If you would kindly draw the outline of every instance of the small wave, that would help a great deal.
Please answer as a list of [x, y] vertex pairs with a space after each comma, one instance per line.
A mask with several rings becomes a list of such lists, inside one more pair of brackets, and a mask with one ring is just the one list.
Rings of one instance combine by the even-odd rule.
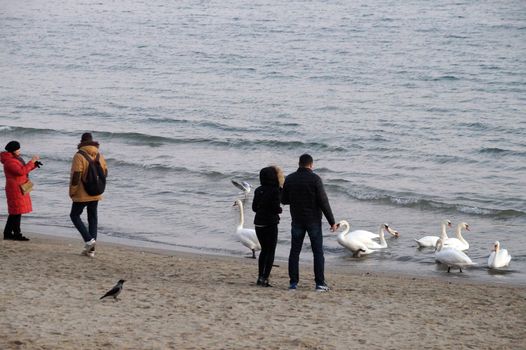
[[[293, 140], [287, 141], [271, 139], [263, 139], [225, 138], [221, 139], [215, 138], [178, 138], [134, 132], [122, 132], [94, 131], [100, 140], [107, 139], [113, 140], [118, 139], [126, 143], [131, 142], [136, 145], [141, 143], [144, 145], [155, 147], [164, 144], [202, 144], [227, 148], [236, 147], [252, 149], [259, 149], [260, 147], [277, 148], [281, 150], [286, 149], [292, 150], [303, 149], [326, 150], [332, 152], [345, 152], [346, 148], [339, 146], [335, 146], [320, 142], [306, 142]], [[40, 128], [12, 127], [8, 130], [21, 134], [50, 134], [71, 135], [76, 137], [82, 132], [78, 131], [70, 131]]]
[[461, 79], [453, 75], [442, 75], [444, 76], [434, 77], [425, 78], [422, 80], [433, 81], [457, 81]]
[[424, 33], [433, 33], [438, 31], [438, 29], [436, 28], [431, 27], [431, 28], [416, 29], [415, 32]]
[[435, 107], [431, 107], [426, 109], [427, 112], [438, 113], [450, 113], [451, 111], [450, 109], [444, 108]]
[[501, 69], [501, 67], [494, 65], [489, 65], [483, 64], [479, 66], [481, 67], [480, 68], [484, 70], [497, 70]]
[[59, 131], [54, 129], [40, 128], [23, 127], [15, 126], [9, 126], [3, 125], [5, 126], [0, 126], [0, 130], [8, 131], [12, 131], [14, 133], [26, 135], [37, 134], [51, 134], [58, 133], [62, 134], [68, 132]]
[[106, 160], [111, 167], [123, 167], [140, 168], [147, 171], [158, 172], [167, 172], [185, 175], [198, 176], [202, 176], [210, 178], [214, 180], [223, 179], [227, 180], [234, 178], [250, 178], [254, 176], [254, 173], [235, 171], [237, 172], [223, 172], [206, 169], [191, 169], [186, 167], [165, 165], [166, 164], [139, 164], [118, 159], [106, 158]]
[[484, 131], [489, 129], [489, 126], [486, 124], [479, 122], [475, 122], [471, 123], [458, 123], [459, 127], [462, 127], [478, 131]]
[[437, 156], [433, 156], [434, 163], [435, 162], [439, 164], [462, 163], [469, 163], [473, 164], [478, 163], [478, 161], [469, 159], [463, 157], [447, 155], [435, 155]]
[[479, 153], [486, 154], [484, 153], [495, 154], [499, 154], [508, 153], [509, 151], [504, 149], [498, 148], [481, 148], [483, 149], [479, 150]]
[[450, 34], [445, 36], [446, 38], [459, 39], [466, 39], [469, 37], [465, 36], [458, 35], [452, 34]]
[[[301, 126], [301, 124], [294, 122], [288, 122], [290, 121], [285, 122], [279, 121], [275, 121], [274, 124], [277, 125], [285, 127], [297, 127]], [[283, 114], [283, 113], [278, 115], [279, 118], [287, 119], [290, 118], [290, 114]]]
[[346, 149], [339, 146], [333, 146], [319, 142], [287, 141], [268, 139], [258, 139], [250, 140], [242, 138], [226, 138], [222, 139], [212, 138], [176, 138], [138, 133], [124, 133], [98, 132], [99, 135], [103, 135], [109, 138], [119, 138], [127, 142], [132, 140], [135, 144], [141, 141], [149, 145], [154, 146], [165, 143], [176, 144], [203, 144], [212, 146], [216, 146], [228, 148], [235, 147], [250, 149], [259, 149], [260, 147], [277, 148], [281, 150], [286, 149], [294, 150], [297, 149], [306, 149], [325, 150], [333, 152], [342, 152]]
[[326, 187], [329, 187], [340, 193], [345, 193], [354, 199], [365, 201], [372, 201], [392, 205], [405, 207], [416, 208], [423, 210], [443, 210], [452, 211], [479, 216], [493, 217], [497, 219], [506, 219], [511, 218], [526, 217], [526, 212], [520, 210], [510, 209], [496, 209], [473, 206], [456, 203], [450, 203], [443, 201], [432, 199], [428, 199], [423, 196], [417, 194], [403, 193], [397, 193], [366, 187], [359, 188], [359, 186], [351, 185], [352, 190], [349, 190], [349, 185], [342, 182], [338, 183], [332, 183]]
[[252, 132], [258, 132], [259, 130], [254, 128], [250, 128], [242, 127], [227, 125], [222, 123], [207, 121], [196, 121], [184, 119], [157, 118], [156, 118], [151, 117], [147, 119], [147, 123], [171, 124], [178, 125], [188, 125], [194, 127], [202, 127], [225, 131], [229, 131], [247, 133]]
[[483, 148], [478, 151], [478, 153], [482, 154], [499, 156], [508, 155], [523, 157], [526, 157], [526, 152], [522, 152], [505, 149], [500, 148], [496, 147], [486, 147], [488, 148]]
[[41, 106], [37, 105], [17, 105], [16, 108], [16, 110], [36, 110], [41, 109]]

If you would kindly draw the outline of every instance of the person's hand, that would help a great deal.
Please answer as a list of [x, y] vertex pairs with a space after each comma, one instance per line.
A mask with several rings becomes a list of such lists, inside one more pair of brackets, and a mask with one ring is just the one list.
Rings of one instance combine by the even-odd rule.
[[41, 158], [37, 155], [33, 155], [32, 159], [30, 160], [33, 162], [35, 162], [39, 160]]
[[40, 168], [43, 164], [43, 163], [37, 160], [37, 161], [34, 162], [35, 166], [38, 168]]
[[331, 232], [336, 232], [339, 227], [339, 224], [333, 224], [330, 229]]

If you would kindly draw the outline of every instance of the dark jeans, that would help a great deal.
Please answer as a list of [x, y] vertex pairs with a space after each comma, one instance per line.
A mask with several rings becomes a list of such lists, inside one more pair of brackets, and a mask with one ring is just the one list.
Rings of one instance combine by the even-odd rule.
[[9, 215], [5, 226], [4, 232], [4, 236], [9, 236], [13, 234], [17, 235], [21, 234], [21, 220], [22, 214], [17, 214], [19, 215]]
[[321, 285], [325, 284], [324, 273], [324, 263], [323, 240], [321, 223], [298, 224], [293, 222], [291, 226], [291, 246], [289, 258], [289, 271], [290, 283], [299, 283], [299, 258], [306, 232], [308, 233], [314, 257], [314, 267], [315, 281], [316, 285]]
[[[91, 239], [97, 239], [97, 228], [98, 220], [97, 213], [98, 201], [92, 201], [90, 202], [73, 202], [71, 210], [70, 217], [73, 223], [82, 236], [83, 240], [88, 243]], [[86, 227], [80, 217], [85, 207], [87, 207], [87, 211], [89, 231]]]
[[255, 227], [256, 234], [260, 243], [261, 247], [261, 251], [258, 262], [259, 268], [259, 274], [258, 276], [263, 278], [268, 279], [273, 266], [278, 235], [278, 224], [261, 227]]

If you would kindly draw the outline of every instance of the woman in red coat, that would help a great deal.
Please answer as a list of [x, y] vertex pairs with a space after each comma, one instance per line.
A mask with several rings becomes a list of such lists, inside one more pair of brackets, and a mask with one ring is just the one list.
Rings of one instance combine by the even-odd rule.
[[6, 177], [6, 184], [5, 189], [9, 214], [4, 231], [4, 240], [9, 240], [28, 241], [29, 239], [21, 234], [20, 224], [22, 214], [30, 213], [32, 210], [31, 198], [29, 193], [23, 194], [20, 186], [29, 180], [28, 174], [41, 164], [37, 155], [33, 156], [31, 160], [26, 164], [20, 156], [20, 143], [16, 141], [10, 141], [5, 148], [6, 152], [0, 153], [0, 160], [4, 167], [4, 173]]

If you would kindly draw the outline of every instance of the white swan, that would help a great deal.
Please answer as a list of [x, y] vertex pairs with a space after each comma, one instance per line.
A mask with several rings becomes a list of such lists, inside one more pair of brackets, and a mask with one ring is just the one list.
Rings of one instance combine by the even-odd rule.
[[[371, 249], [380, 249], [387, 248], [387, 242], [385, 241], [384, 232], [385, 231], [397, 238], [399, 237], [399, 233], [391, 228], [390, 228], [388, 224], [382, 224], [379, 228], [379, 233], [375, 234], [371, 232], [363, 230], [356, 230], [348, 233], [348, 239], [360, 241], [367, 247]], [[372, 239], [380, 238], [380, 244]]]
[[353, 239], [349, 236], [350, 225], [347, 221], [343, 220], [338, 223], [339, 227], [343, 226], [346, 228], [342, 232], [338, 234], [337, 238], [337, 242], [341, 245], [349, 250], [353, 253], [353, 257], [359, 257], [363, 255], [367, 255], [372, 253], [377, 250], [372, 250], [367, 247], [363, 242], [359, 240]]
[[432, 248], [436, 248], [436, 243], [438, 239], [442, 239], [443, 242], [448, 239], [447, 233], [446, 231], [447, 227], [451, 227], [451, 221], [447, 219], [441, 223], [441, 232], [440, 237], [436, 236], [425, 236], [419, 239], [415, 239], [416, 243], [417, 243], [419, 248], [425, 248], [427, 247]]
[[450, 268], [453, 267], [459, 268], [461, 273], [463, 267], [475, 265], [469, 257], [463, 252], [457, 249], [450, 247], [443, 247], [442, 241], [440, 238], [437, 242], [437, 245], [435, 253], [435, 259], [439, 262], [448, 266], [448, 273], [450, 272]]
[[499, 241], [495, 241], [494, 246], [490, 255], [488, 259], [488, 267], [492, 269], [508, 266], [511, 260], [511, 254], [510, 256], [507, 250], [508, 249], [501, 249], [500, 247], [500, 243]]
[[241, 200], [236, 200], [234, 205], [239, 207], [240, 216], [239, 223], [236, 229], [236, 233], [242, 244], [252, 250], [252, 258], [256, 259], [255, 252], [257, 250], [261, 250], [261, 246], [258, 240], [255, 230], [246, 228], [243, 227], [244, 223], [244, 218], [243, 205]]
[[469, 249], [469, 244], [463, 237], [461, 233], [462, 229], [467, 229], [465, 230], [470, 231], [469, 225], [467, 223], [463, 222], [457, 225], [456, 233], [456, 238], [449, 238], [442, 242], [444, 247], [449, 247], [457, 249], [463, 251]]

